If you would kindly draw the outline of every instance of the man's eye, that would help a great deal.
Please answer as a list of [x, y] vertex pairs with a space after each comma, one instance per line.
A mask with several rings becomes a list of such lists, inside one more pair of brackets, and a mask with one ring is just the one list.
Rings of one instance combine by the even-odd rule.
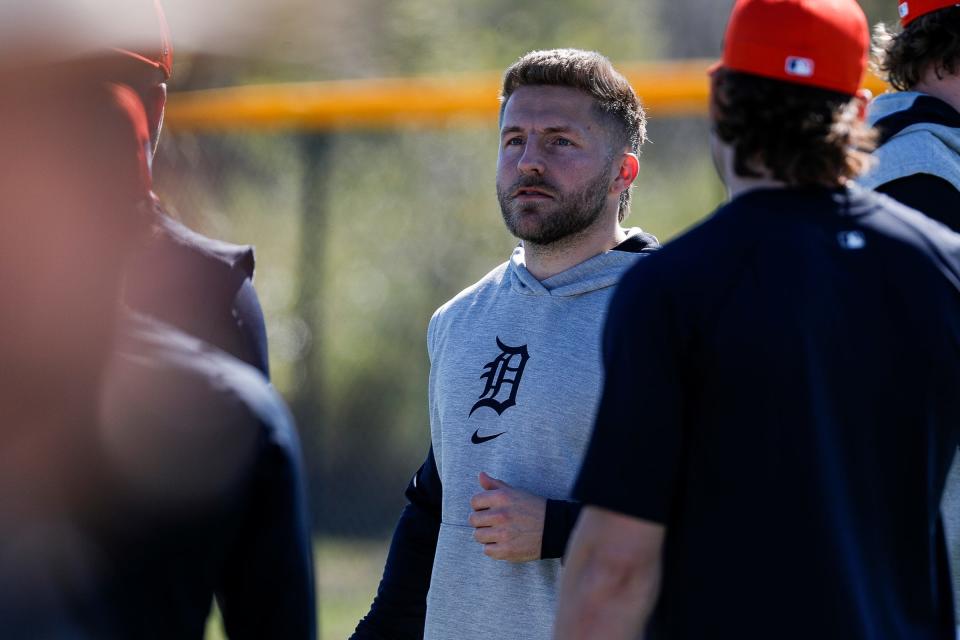
[[559, 146], [569, 146], [573, 144], [569, 139], [564, 138], [560, 137], [562, 138], [556, 138], [553, 143]]
[[505, 146], [511, 146], [511, 145], [515, 146], [520, 145], [523, 143], [522, 139], [518, 137], [508, 139], [505, 143]]

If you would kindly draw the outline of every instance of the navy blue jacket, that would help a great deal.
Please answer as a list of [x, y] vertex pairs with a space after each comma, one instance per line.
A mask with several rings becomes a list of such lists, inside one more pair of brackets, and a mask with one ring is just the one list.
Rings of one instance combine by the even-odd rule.
[[202, 640], [214, 595], [221, 608], [225, 629], [231, 640], [273, 638], [314, 640], [316, 623], [311, 544], [299, 444], [294, 425], [281, 399], [258, 371], [215, 348], [146, 316], [131, 314], [122, 321], [102, 386], [100, 416], [96, 423], [72, 425], [86, 435], [78, 440], [93, 451], [65, 458], [82, 465], [74, 475], [91, 489], [62, 509], [1, 520], [8, 552], [18, 538], [21, 558], [12, 563], [9, 553], [0, 559], [0, 636], [15, 639], [47, 638], [117, 640], [130, 638]]
[[144, 247], [133, 256], [127, 268], [124, 293], [126, 302], [134, 309], [155, 317], [226, 352], [258, 369], [269, 378], [267, 342], [262, 310], [253, 285], [255, 263], [253, 247], [236, 245], [206, 237], [189, 229], [163, 212], [159, 203], [155, 201], [156, 216], [153, 234]]

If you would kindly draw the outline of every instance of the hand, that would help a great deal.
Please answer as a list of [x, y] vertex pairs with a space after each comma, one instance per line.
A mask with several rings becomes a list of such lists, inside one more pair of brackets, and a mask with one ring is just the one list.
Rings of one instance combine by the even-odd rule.
[[478, 484], [485, 490], [472, 497], [470, 504], [474, 511], [468, 519], [468, 523], [475, 528], [474, 539], [483, 545], [485, 555], [494, 559], [520, 563], [540, 559], [547, 499], [510, 486], [510, 485], [481, 471]]

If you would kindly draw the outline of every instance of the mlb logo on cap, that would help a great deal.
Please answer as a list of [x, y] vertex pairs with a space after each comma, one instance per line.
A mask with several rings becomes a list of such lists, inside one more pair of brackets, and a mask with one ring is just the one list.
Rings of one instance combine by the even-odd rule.
[[960, 6], [955, 0], [906, 0], [898, 2], [898, 12], [902, 26], [905, 27], [918, 18], [937, 10], [954, 6]]
[[726, 32], [721, 68], [829, 90], [853, 96], [858, 92], [866, 68], [869, 43], [869, 32], [865, 15], [856, 0], [736, 0]]
[[813, 77], [815, 64], [812, 59], [794, 56], [790, 56], [786, 60], [785, 70], [789, 75], [806, 78]]

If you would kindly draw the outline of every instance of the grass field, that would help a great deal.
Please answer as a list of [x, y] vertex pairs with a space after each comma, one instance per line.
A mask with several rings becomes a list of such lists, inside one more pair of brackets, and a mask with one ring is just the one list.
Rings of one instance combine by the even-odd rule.
[[[366, 613], [379, 581], [387, 551], [388, 541], [363, 541], [336, 539], [317, 539], [314, 545], [319, 615], [320, 619], [319, 640], [345, 640], [352, 632], [358, 620]], [[215, 610], [207, 625], [206, 640], [225, 640], [218, 614]]]

